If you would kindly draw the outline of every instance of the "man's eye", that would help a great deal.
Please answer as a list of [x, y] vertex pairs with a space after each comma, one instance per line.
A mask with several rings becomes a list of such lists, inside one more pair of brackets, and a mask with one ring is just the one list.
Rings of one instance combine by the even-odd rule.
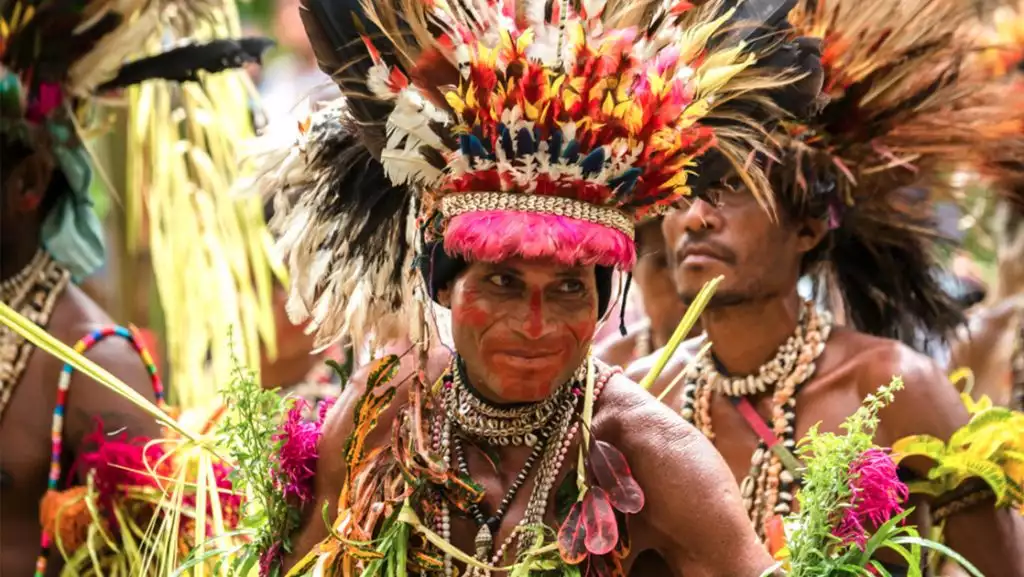
[[498, 287], [504, 288], [508, 287], [512, 284], [512, 280], [510, 276], [502, 274], [493, 274], [487, 277], [487, 281], [494, 285]]
[[585, 289], [584, 285], [581, 281], [573, 279], [565, 280], [559, 285], [559, 292], [566, 293], [578, 293], [584, 291]]

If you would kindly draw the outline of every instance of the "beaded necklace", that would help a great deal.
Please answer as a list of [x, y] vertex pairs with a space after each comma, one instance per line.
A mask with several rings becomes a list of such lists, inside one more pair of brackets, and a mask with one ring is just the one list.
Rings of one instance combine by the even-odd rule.
[[[485, 517], [478, 505], [471, 505], [469, 511], [479, 528], [474, 544], [476, 559], [499, 566], [512, 546], [517, 553], [529, 548], [531, 537], [524, 527], [542, 523], [550, 494], [569, 449], [579, 429], [578, 408], [584, 392], [587, 375], [587, 363], [583, 365], [572, 380], [547, 399], [539, 403], [508, 408], [491, 406], [475, 395], [462, 379], [457, 360], [443, 377], [442, 410], [438, 411], [432, 427], [432, 446], [441, 456], [444, 466], [451, 467], [454, 461], [461, 474], [469, 475], [463, 444], [464, 438], [473, 438], [498, 446], [518, 445], [529, 446], [532, 450], [524, 466], [504, 496], [497, 510], [489, 517]], [[535, 465], [537, 469], [537, 477], [523, 517], [497, 551], [493, 550], [493, 539], [510, 504], [529, 476]], [[438, 514], [434, 518], [435, 529], [445, 541], [451, 543], [450, 507], [446, 498], [438, 493], [436, 500]], [[595, 380], [594, 392], [595, 400], [617, 370], [605, 369]], [[455, 573], [451, 555], [444, 555], [444, 575], [450, 577]], [[470, 577], [487, 576], [490, 572], [470, 566], [465, 574]]]
[[[3, 302], [30, 321], [43, 328], [47, 326], [58, 299], [70, 281], [70, 273], [58, 264], [44, 251], [39, 251], [29, 264], [21, 271], [3, 283], [2, 290]], [[0, 326], [0, 422], [3, 417], [6, 407], [28, 364], [31, 355], [35, 348], [31, 343], [6, 326]]]
[[[709, 352], [698, 359], [684, 376], [682, 416], [699, 428], [708, 439], [714, 441], [715, 436], [710, 412], [712, 395], [718, 393], [738, 400], [746, 395], [772, 390], [771, 430], [781, 444], [781, 450], [791, 452], [795, 447], [796, 394], [799, 387], [815, 373], [815, 362], [823, 351], [831, 330], [832, 318], [828, 312], [817, 312], [809, 301], [804, 307], [795, 332], [779, 350], [775, 357], [763, 365], [756, 376], [733, 378], [722, 376]], [[797, 483], [796, 472], [785, 468], [779, 451], [770, 449], [766, 440], [760, 437], [752, 455], [750, 471], [740, 484], [741, 493], [751, 521], [760, 538], [765, 539], [765, 523], [775, 515], [785, 515], [790, 513]]]

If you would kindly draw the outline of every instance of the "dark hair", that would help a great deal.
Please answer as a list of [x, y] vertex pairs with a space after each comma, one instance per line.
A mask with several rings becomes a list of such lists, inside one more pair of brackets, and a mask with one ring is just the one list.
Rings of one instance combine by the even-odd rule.
[[5, 172], [23, 161], [33, 153], [32, 147], [21, 137], [15, 134], [11, 134], [4, 130], [0, 130], [0, 166]]
[[849, 206], [839, 197], [833, 171], [811, 171], [809, 167], [803, 171], [804, 188], [798, 185], [795, 171], [777, 168], [769, 173], [778, 196], [781, 220], [790, 222], [810, 218], [830, 220], [830, 230], [819, 244], [805, 255], [801, 264], [801, 274], [817, 275], [816, 291], [827, 290], [829, 282], [834, 282], [842, 295], [847, 317], [854, 328], [868, 334], [899, 340], [919, 350], [922, 335], [945, 337], [954, 328], [964, 322], [963, 310], [953, 297], [945, 291], [938, 275], [941, 270], [937, 255], [941, 237], [925, 191], [923, 195], [912, 189], [896, 189], [869, 202]]
[[[24, 138], [18, 136], [0, 132], [0, 167], [7, 171], [28, 159], [35, 152], [30, 144], [26, 142]], [[45, 215], [54, 207], [61, 196], [70, 192], [70, 184], [61, 170], [54, 169], [39, 207], [38, 214]]]

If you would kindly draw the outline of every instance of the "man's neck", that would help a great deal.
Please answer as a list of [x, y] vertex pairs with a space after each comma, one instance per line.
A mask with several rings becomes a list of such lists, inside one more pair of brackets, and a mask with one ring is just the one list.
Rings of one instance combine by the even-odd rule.
[[795, 291], [786, 297], [754, 301], [728, 306], [707, 308], [701, 316], [701, 323], [708, 335], [715, 356], [729, 374], [734, 375], [756, 374], [760, 366], [774, 357], [778, 350], [795, 331], [803, 302]]

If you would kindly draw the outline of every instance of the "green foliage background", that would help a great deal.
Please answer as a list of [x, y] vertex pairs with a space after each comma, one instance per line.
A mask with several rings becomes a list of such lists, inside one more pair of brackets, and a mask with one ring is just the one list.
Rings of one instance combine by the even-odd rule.
[[243, 25], [249, 24], [260, 27], [265, 33], [272, 29], [274, 10], [274, 0], [241, 0], [239, 3], [239, 10]]

